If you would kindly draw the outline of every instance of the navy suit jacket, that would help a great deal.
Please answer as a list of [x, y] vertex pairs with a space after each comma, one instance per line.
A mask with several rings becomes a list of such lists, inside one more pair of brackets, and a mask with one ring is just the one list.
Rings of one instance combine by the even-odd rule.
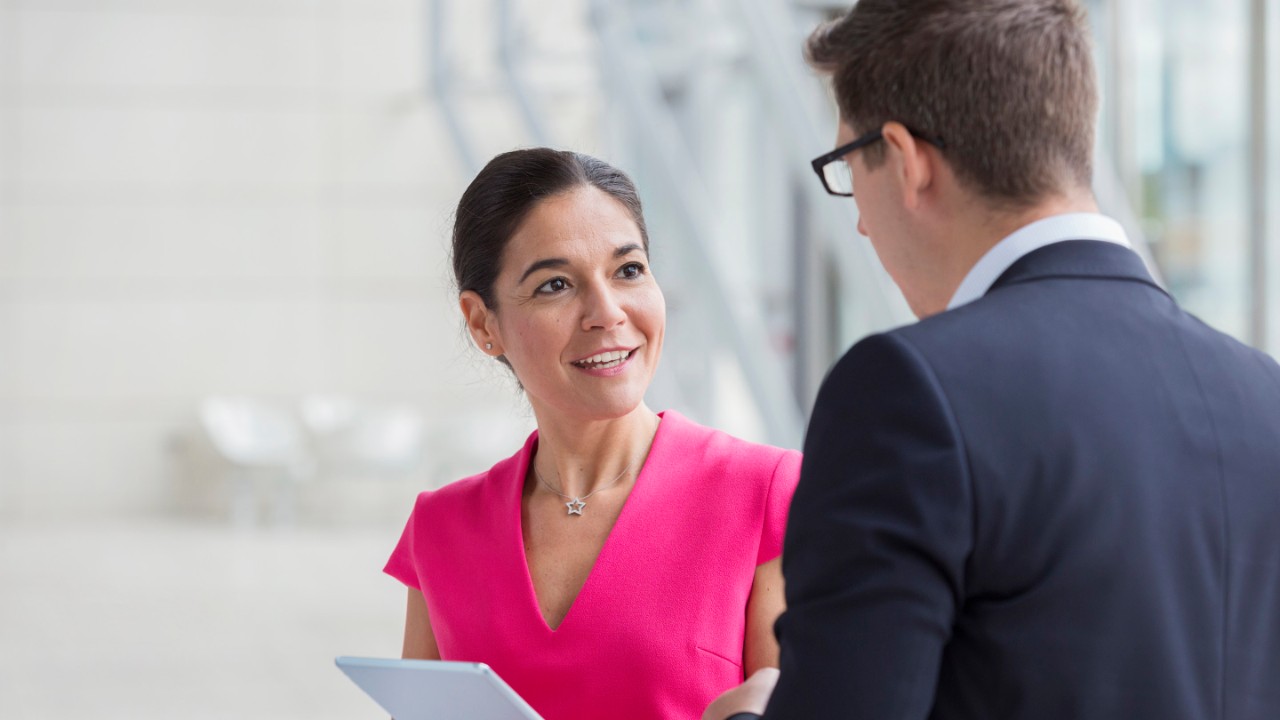
[[783, 558], [788, 609], [778, 623], [782, 674], [765, 716], [768, 720], [836, 718], [902, 720], [1280, 720], [1280, 369], [1274, 360], [1208, 327], [1183, 311], [1153, 283], [1137, 255], [1120, 245], [1070, 240], [1036, 250], [1012, 265], [984, 297], [968, 305], [860, 342], [841, 359], [824, 382], [808, 429], [801, 479], [791, 508]]

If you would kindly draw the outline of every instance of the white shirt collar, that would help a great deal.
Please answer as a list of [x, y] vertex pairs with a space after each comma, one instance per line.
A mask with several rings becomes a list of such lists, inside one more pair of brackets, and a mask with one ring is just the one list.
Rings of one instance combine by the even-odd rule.
[[1069, 213], [1041, 219], [1019, 229], [997, 243], [972, 267], [958, 287], [948, 305], [948, 310], [964, 305], [982, 297], [1002, 274], [1019, 259], [1037, 249], [1059, 242], [1070, 240], [1098, 240], [1131, 247], [1124, 230], [1116, 220], [1094, 213]]

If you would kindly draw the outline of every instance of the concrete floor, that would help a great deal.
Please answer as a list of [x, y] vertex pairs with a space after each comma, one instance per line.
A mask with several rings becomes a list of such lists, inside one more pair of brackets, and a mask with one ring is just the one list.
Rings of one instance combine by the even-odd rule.
[[405, 591], [397, 582], [379, 572], [402, 528], [238, 530], [216, 524], [149, 519], [126, 522], [0, 527], [0, 717], [6, 720], [206, 718], [266, 719], [382, 718], [387, 716], [333, 666], [334, 655], [399, 656]]

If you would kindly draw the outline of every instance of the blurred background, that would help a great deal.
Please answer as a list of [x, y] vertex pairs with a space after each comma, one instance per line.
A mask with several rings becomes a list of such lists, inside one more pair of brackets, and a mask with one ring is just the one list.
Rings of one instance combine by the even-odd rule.
[[[835, 112], [823, 84], [802, 64], [800, 43], [814, 25], [847, 5], [803, 0], [0, 0], [0, 718], [375, 718], [383, 715], [331, 666], [335, 654], [398, 656], [405, 591], [380, 572], [418, 491], [479, 471], [515, 451], [534, 423], [511, 377], [472, 349], [458, 319], [446, 252], [453, 205], [476, 170], [497, 151], [544, 144], [597, 154], [633, 174], [647, 206], [655, 270], [669, 299], [667, 349], [649, 401], [754, 440], [798, 447], [806, 412], [829, 363], [864, 334], [911, 321], [903, 301], [855, 230], [856, 206], [824, 195], [807, 162], [833, 145]], [[1104, 210], [1122, 222], [1160, 279], [1185, 306], [1215, 326], [1274, 354], [1280, 346], [1280, 60], [1280, 8], [1274, 0], [1091, 0], [1103, 99], [1095, 189]]]

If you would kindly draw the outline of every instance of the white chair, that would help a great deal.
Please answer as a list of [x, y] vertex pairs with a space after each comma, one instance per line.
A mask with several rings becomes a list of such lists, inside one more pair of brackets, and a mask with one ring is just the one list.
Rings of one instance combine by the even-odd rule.
[[425, 439], [425, 423], [420, 411], [408, 405], [379, 405], [363, 403], [342, 395], [312, 395], [303, 398], [299, 405], [301, 418], [311, 438], [322, 476], [350, 475], [403, 476], [417, 473], [423, 466]]
[[402, 522], [415, 494], [426, 487], [426, 422], [417, 408], [404, 404], [386, 404], [339, 395], [310, 395], [299, 400], [299, 414], [307, 431], [317, 463], [317, 481], [308, 487], [303, 506], [308, 518], [330, 524], [362, 524], [374, 522], [381, 526]]
[[246, 527], [256, 523], [262, 503], [258, 486], [265, 483], [274, 523], [289, 524], [294, 520], [296, 501], [296, 486], [314, 473], [315, 465], [301, 428], [296, 419], [288, 410], [262, 399], [245, 396], [216, 396], [204, 399], [200, 408], [201, 421], [214, 447], [227, 463], [230, 479], [230, 519], [235, 526]]

